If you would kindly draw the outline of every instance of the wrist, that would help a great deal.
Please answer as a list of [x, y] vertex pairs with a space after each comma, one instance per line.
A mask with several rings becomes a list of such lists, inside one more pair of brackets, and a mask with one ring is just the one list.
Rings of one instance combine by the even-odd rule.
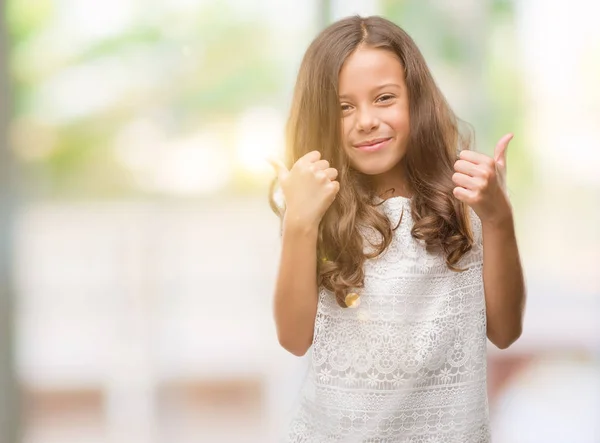
[[291, 213], [287, 212], [284, 216], [283, 223], [283, 228], [284, 232], [288, 232], [297, 235], [318, 235], [319, 222], [311, 222], [304, 219]]
[[492, 210], [489, 210], [485, 217], [480, 217], [483, 227], [492, 230], [501, 230], [510, 229], [514, 226], [512, 206], [506, 195], [503, 195], [504, 198], [498, 199], [494, 204]]
[[508, 212], [486, 220], [482, 220], [482, 228], [484, 231], [505, 232], [514, 232], [514, 221], [513, 217], [512, 212]]

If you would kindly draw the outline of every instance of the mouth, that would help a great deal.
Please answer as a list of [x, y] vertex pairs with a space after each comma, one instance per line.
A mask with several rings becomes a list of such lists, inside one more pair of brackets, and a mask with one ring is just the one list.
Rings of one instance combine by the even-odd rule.
[[372, 152], [377, 151], [385, 147], [392, 138], [390, 137], [383, 138], [379, 138], [370, 140], [360, 143], [354, 145], [355, 148], [365, 152]]

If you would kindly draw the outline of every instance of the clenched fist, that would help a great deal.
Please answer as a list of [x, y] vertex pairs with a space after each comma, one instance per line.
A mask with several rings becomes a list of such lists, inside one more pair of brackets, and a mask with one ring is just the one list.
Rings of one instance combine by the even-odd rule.
[[303, 226], [318, 226], [323, 216], [334, 200], [339, 190], [339, 184], [336, 180], [338, 173], [336, 169], [330, 167], [329, 162], [321, 159], [321, 154], [317, 151], [313, 151], [301, 157], [289, 171], [284, 164], [277, 160], [270, 160], [277, 173], [279, 182], [284, 196], [286, 208], [285, 219]]
[[495, 223], [512, 217], [512, 212], [506, 189], [506, 153], [509, 142], [513, 138], [513, 134], [508, 134], [501, 138], [495, 149], [494, 158], [489, 157], [481, 153], [466, 150], [461, 152], [459, 160], [455, 164], [455, 173], [452, 178], [456, 186], [453, 192], [455, 197], [472, 207], [484, 224], [488, 222]]

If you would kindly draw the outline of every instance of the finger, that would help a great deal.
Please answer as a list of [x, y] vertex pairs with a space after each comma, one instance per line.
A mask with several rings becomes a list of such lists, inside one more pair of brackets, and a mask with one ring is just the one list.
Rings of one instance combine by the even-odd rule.
[[339, 182], [334, 180], [332, 181], [330, 181], [327, 185], [327, 189], [331, 191], [334, 197], [336, 196], [339, 191], [340, 187]]
[[280, 180], [284, 179], [289, 173], [289, 171], [285, 165], [284, 163], [277, 159], [273, 158], [267, 158], [267, 160], [271, 165], [274, 169], [279, 179]]
[[452, 181], [458, 186], [466, 189], [473, 190], [479, 189], [481, 184], [479, 178], [475, 178], [465, 174], [456, 172], [452, 177]]
[[455, 187], [453, 190], [453, 195], [459, 200], [464, 202], [468, 204], [470, 204], [473, 202], [475, 195], [474, 191], [461, 187]]
[[462, 150], [459, 155], [459, 159], [467, 161], [476, 164], [483, 164], [483, 165], [487, 164], [491, 165], [493, 163], [493, 159], [486, 155], [485, 154], [469, 150]]
[[324, 172], [327, 177], [331, 180], [335, 180], [337, 178], [338, 174], [338, 173], [337, 169], [333, 168], [329, 168], [324, 171]]
[[459, 160], [455, 163], [454, 168], [456, 172], [464, 174], [473, 177], [477, 177], [482, 175], [481, 166], [475, 163], [469, 161], [463, 160]]
[[494, 154], [494, 158], [497, 164], [503, 168], [506, 168], [506, 154], [508, 146], [514, 135], [510, 133], [503, 136], [496, 145]]
[[303, 156], [298, 160], [301, 161], [309, 163], [313, 163], [319, 161], [321, 158], [321, 154], [320, 152], [315, 150], [308, 153]]
[[320, 160], [313, 163], [314, 170], [326, 170], [330, 165], [328, 161], [326, 160]]

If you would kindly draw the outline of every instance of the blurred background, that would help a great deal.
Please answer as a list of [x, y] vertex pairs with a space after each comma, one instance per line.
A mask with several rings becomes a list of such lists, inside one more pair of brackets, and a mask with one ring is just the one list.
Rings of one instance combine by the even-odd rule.
[[490, 406], [495, 443], [600, 443], [600, 84], [600, 4], [583, 0], [305, 0], [2, 0], [0, 53], [0, 443], [163, 443], [208, 442], [271, 443], [290, 411], [307, 361], [279, 349], [270, 310], [279, 250], [278, 221], [268, 207], [267, 192], [272, 173], [264, 157], [282, 154], [282, 135], [297, 69], [305, 49], [320, 29], [332, 21], [355, 13], [384, 15], [406, 29], [421, 48], [437, 80], [458, 115], [475, 126], [478, 150], [489, 153], [504, 132], [516, 133], [508, 152], [509, 183], [529, 292], [524, 335], [507, 351], [489, 348]]

